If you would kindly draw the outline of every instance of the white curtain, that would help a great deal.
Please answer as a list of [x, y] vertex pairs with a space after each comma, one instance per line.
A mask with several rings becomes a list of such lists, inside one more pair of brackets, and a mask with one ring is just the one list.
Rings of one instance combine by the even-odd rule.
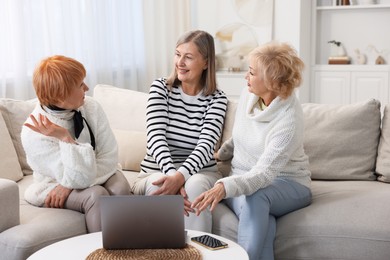
[[165, 1], [151, 0], [23, 0], [0, 0], [0, 71], [0, 97], [6, 97], [20, 99], [28, 99], [36, 96], [31, 81], [33, 71], [38, 62], [45, 57], [58, 54], [72, 57], [83, 63], [87, 71], [87, 77], [85, 81], [90, 88], [91, 95], [95, 84], [109, 84], [124, 88], [146, 91], [154, 78], [165, 76], [169, 73], [176, 40], [179, 35], [190, 28], [189, 5], [189, 0], [171, 0]]

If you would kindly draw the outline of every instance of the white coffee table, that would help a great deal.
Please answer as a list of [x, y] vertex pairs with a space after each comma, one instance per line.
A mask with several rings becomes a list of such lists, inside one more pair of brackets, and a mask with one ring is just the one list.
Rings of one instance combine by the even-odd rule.
[[[94, 233], [78, 236], [60, 241], [50, 245], [36, 252], [27, 259], [30, 260], [55, 259], [57, 260], [66, 259], [84, 259], [92, 252], [97, 249], [102, 248], [102, 236], [101, 232]], [[213, 251], [205, 248], [195, 243], [191, 242], [190, 238], [196, 236], [202, 235], [208, 233], [191, 230], [188, 230], [187, 237], [187, 243], [200, 250], [204, 260], [222, 259], [225, 260], [236, 260], [238, 259], [243, 260], [250, 259], [244, 249], [236, 243], [230, 240], [213, 234], [208, 234], [223, 241], [228, 243], [228, 248]]]

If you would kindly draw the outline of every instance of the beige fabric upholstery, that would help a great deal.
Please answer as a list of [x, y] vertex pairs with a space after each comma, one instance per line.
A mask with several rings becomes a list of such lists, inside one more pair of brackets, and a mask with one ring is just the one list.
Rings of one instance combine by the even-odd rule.
[[[390, 208], [387, 202], [390, 195], [390, 184], [376, 181], [359, 181], [373, 179], [377, 145], [379, 141], [380, 117], [379, 104], [376, 100], [357, 104], [340, 106], [333, 105], [303, 104], [304, 114], [307, 121], [306, 128], [305, 148], [311, 163], [313, 178], [326, 180], [316, 180], [312, 182], [313, 201], [312, 205], [285, 215], [277, 220], [277, 232], [275, 242], [275, 259], [387, 259], [390, 254], [390, 228], [389, 224]], [[20, 225], [11, 224], [9, 228], [0, 233], [0, 259], [25, 259], [34, 252], [51, 243], [86, 232], [84, 215], [71, 210], [38, 208], [30, 205], [23, 199], [24, 192], [34, 177], [29, 175], [18, 181], [19, 198], [15, 190], [2, 193], [2, 179], [0, 179], [0, 209], [10, 209], [15, 203], [11, 200], [17, 200], [20, 205]], [[146, 140], [146, 107], [148, 94], [99, 84], [95, 89], [95, 97], [106, 113], [118, 143], [120, 161], [124, 169], [124, 174], [129, 183], [133, 183], [139, 172], [139, 164], [145, 154]], [[33, 108], [28, 101], [16, 101], [0, 99], [0, 109], [3, 116], [13, 142], [16, 148], [18, 136], [15, 132], [15, 125], [18, 129]], [[237, 236], [238, 220], [232, 211], [224, 204], [219, 204], [213, 213], [213, 233], [235, 240]], [[378, 172], [384, 175], [389, 173], [387, 135], [388, 113], [384, 116], [380, 154], [378, 161]], [[231, 136], [236, 104], [229, 101], [222, 141], [227, 139]], [[0, 226], [5, 216], [3, 210], [0, 214]], [[4, 179], [5, 183], [15, 186], [14, 182]], [[333, 178], [340, 181], [327, 181]]]
[[232, 131], [234, 123], [235, 115], [236, 115], [237, 103], [238, 102], [229, 100], [227, 105], [227, 109], [225, 118], [224, 127], [222, 135], [222, 143], [227, 140], [232, 136]]
[[389, 222], [390, 208], [385, 201], [390, 197], [390, 188], [389, 184], [376, 181], [312, 181], [312, 188], [313, 200], [310, 206], [285, 215], [277, 220], [277, 231], [274, 244], [275, 252], [275, 259], [362, 259], [378, 260], [389, 259], [390, 253], [390, 227]]
[[376, 165], [376, 172], [378, 176], [378, 180], [385, 182], [390, 182], [390, 105], [386, 105], [384, 109], [384, 114], [382, 120], [382, 125], [380, 141], [378, 149], [378, 155]]
[[3, 178], [11, 180], [16, 181], [20, 180], [23, 176], [23, 175], [18, 159], [15, 149], [8, 131], [7, 127], [3, 118], [2, 113], [0, 113], [0, 156], [1, 160], [0, 161], [0, 178]]
[[21, 141], [20, 135], [23, 124], [34, 108], [38, 100], [36, 99], [25, 101], [9, 99], [0, 99], [0, 110], [2, 114], [13, 142], [18, 158], [21, 167], [24, 174], [32, 174], [32, 171], [30, 167], [27, 162], [26, 157]]
[[309, 156], [310, 168], [312, 175], [312, 179], [329, 180], [372, 180], [376, 179], [375, 173], [375, 165], [377, 153], [377, 148], [379, 141], [381, 120], [380, 115], [380, 102], [372, 99], [366, 102], [347, 105], [302, 104], [305, 122], [305, 135], [304, 146], [306, 154]]
[[146, 131], [146, 109], [148, 94], [146, 93], [123, 89], [107, 85], [97, 85], [94, 89], [94, 97], [101, 105], [108, 118], [110, 125], [112, 129], [139, 131]]
[[[20, 196], [14, 195], [13, 198], [18, 200], [16, 203], [20, 212], [20, 224], [6, 230], [0, 233], [0, 259], [27, 259], [31, 254], [44, 247], [58, 241], [71, 237], [87, 233], [85, 222], [84, 214], [75, 211], [64, 209], [41, 208], [28, 204], [24, 199], [23, 195], [26, 188], [33, 182], [33, 175], [28, 175], [18, 182]], [[3, 216], [3, 211], [0, 215]], [[1, 194], [0, 195], [1, 202]]]
[[140, 172], [140, 164], [145, 156], [146, 152], [146, 132], [137, 131], [123, 130], [113, 129], [113, 132], [117, 141], [120, 145], [118, 146], [119, 162], [121, 165], [123, 170], [131, 171], [135, 171]]
[[[220, 145], [231, 137], [234, 123], [235, 115], [236, 115], [237, 103], [236, 101], [231, 101], [229, 100], [227, 105], [227, 109], [225, 118], [224, 127], [222, 135], [220, 144], [217, 146], [217, 150], [219, 149]], [[229, 175], [231, 168], [231, 160], [227, 160], [229, 161], [218, 161], [218, 169], [221, 173], [223, 177], [225, 177]]]
[[19, 200], [19, 194], [18, 185], [13, 181], [5, 179], [0, 179], [0, 207], [1, 211], [0, 218], [0, 233], [7, 229], [15, 226], [20, 223]]

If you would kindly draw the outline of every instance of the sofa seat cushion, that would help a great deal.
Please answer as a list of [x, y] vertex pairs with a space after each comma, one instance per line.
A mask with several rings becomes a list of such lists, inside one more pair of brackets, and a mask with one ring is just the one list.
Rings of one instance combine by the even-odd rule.
[[87, 233], [84, 214], [72, 210], [62, 209], [41, 208], [31, 205], [24, 200], [24, 191], [33, 181], [33, 175], [28, 175], [18, 182], [20, 198], [20, 225], [19, 225], [0, 233], [0, 250], [4, 256], [10, 256], [10, 259], [25, 259], [36, 251], [55, 242], [71, 237]]
[[62, 209], [41, 208], [28, 204], [23, 198], [23, 193], [25, 189], [32, 181], [32, 175], [24, 177], [18, 184], [20, 189], [20, 224], [0, 233], [0, 251], [4, 259], [25, 259], [36, 251], [55, 242], [71, 237], [87, 233], [84, 214], [72, 210]]
[[387, 259], [390, 255], [390, 227], [389, 223], [390, 207], [383, 205], [384, 198], [390, 198], [390, 188], [389, 184], [373, 181], [312, 181], [313, 202], [310, 206], [296, 211], [277, 219], [277, 232], [275, 242], [275, 254], [277, 259]]
[[228, 208], [225, 204], [221, 203], [219, 203], [212, 213], [212, 233], [229, 239], [233, 241], [237, 242], [237, 237], [238, 225], [239, 221], [237, 217], [233, 211]]

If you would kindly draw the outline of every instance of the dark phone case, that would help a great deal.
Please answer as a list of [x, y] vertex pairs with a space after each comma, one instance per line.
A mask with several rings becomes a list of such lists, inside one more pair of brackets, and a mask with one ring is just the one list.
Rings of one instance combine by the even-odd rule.
[[203, 236], [193, 237], [191, 239], [192, 241], [204, 246], [209, 249], [214, 250], [225, 248], [229, 245], [228, 244], [217, 239], [208, 235], [201, 235]]

